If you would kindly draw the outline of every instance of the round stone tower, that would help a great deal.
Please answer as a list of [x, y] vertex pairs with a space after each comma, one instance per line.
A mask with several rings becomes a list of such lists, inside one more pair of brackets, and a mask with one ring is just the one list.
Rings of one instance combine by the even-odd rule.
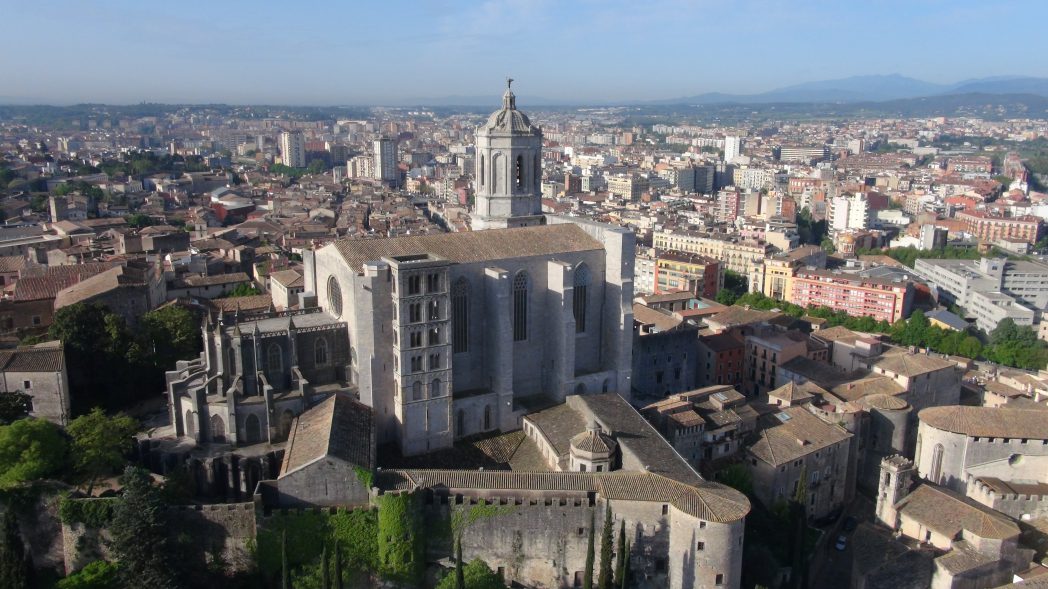
[[543, 136], [540, 128], [533, 125], [525, 114], [517, 109], [510, 78], [503, 99], [502, 108], [491, 115], [476, 131], [476, 169], [475, 184], [476, 204], [472, 219], [472, 229], [477, 230], [535, 225], [544, 223], [541, 208], [542, 142]]

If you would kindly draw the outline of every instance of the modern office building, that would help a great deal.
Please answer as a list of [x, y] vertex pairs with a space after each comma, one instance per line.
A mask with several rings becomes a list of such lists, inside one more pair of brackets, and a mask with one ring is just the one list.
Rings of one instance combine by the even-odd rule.
[[398, 176], [397, 164], [398, 162], [396, 141], [387, 137], [382, 137], [374, 141], [373, 146], [373, 162], [372, 171], [374, 178], [380, 180], [385, 183], [396, 183]]
[[306, 167], [304, 142], [301, 133], [295, 132], [283, 132], [280, 137], [280, 143], [281, 157], [284, 165], [294, 168], [302, 168]]

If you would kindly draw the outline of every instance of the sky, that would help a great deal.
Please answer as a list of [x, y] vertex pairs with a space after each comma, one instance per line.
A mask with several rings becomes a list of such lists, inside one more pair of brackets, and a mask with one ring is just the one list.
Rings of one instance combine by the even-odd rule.
[[261, 0], [0, 0], [3, 47], [0, 51], [0, 102], [67, 104], [86, 102], [124, 104], [144, 102], [314, 105], [402, 104], [453, 96], [497, 99], [510, 75], [520, 103], [529, 98], [582, 103], [667, 99], [711, 92], [754, 93], [808, 81], [878, 74], [899, 74], [938, 83], [1002, 75], [1048, 76], [1048, 37], [1035, 29], [1048, 19], [1048, 2], [1041, 0], [987, 2], [980, 0], [354, 0], [301, 2]]

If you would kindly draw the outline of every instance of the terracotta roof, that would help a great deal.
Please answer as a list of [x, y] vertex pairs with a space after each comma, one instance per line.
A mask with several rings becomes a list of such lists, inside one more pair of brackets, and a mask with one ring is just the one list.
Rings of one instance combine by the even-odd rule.
[[681, 319], [670, 314], [646, 306], [638, 303], [633, 304], [633, 311], [634, 321], [642, 325], [653, 325], [660, 331], [669, 331], [674, 329], [682, 323]]
[[285, 476], [323, 458], [331, 456], [366, 469], [373, 469], [375, 452], [373, 437], [372, 410], [343, 393], [336, 393], [297, 417], [290, 434], [280, 476]]
[[736, 325], [743, 325], [767, 321], [782, 314], [772, 311], [763, 311], [751, 309], [747, 309], [743, 307], [733, 306], [721, 312], [707, 318], [707, 324], [714, 323], [721, 326], [728, 327]]
[[746, 449], [755, 457], [773, 466], [782, 465], [852, 437], [844, 428], [823, 421], [803, 407], [788, 407], [779, 412], [761, 418], [755, 442]]
[[717, 353], [729, 350], [744, 349], [745, 345], [743, 341], [729, 332], [709, 335], [704, 335], [699, 338], [700, 342], [712, 351]]
[[842, 326], [836, 326], [831, 328], [821, 329], [811, 335], [825, 342], [834, 342], [838, 341], [849, 342], [854, 342], [855, 340], [866, 336], [866, 334], [854, 331]]
[[300, 287], [304, 285], [304, 279], [302, 274], [299, 271], [292, 269], [270, 273], [270, 279], [275, 281], [288, 288]]
[[608, 473], [550, 472], [542, 473], [526, 473], [509, 471], [413, 470], [384, 471], [378, 476], [379, 485], [392, 490], [408, 490], [422, 488], [444, 488], [450, 491], [463, 490], [557, 491], [583, 493], [596, 492], [608, 499], [668, 503], [680, 510], [700, 519], [720, 523], [731, 523], [742, 519], [749, 512], [750, 504], [744, 495], [728, 486], [702, 481], [692, 484], [682, 483], [654, 473], [621, 471]]
[[231, 297], [215, 299], [210, 299], [209, 304], [215, 309], [223, 313], [227, 312], [231, 313], [238, 309], [246, 311], [270, 308], [272, 301], [271, 294], [267, 294], [238, 297]]
[[914, 376], [948, 368], [956, 368], [956, 363], [921, 353], [914, 354], [908, 353], [886, 355], [874, 362], [872, 366], [904, 376]]
[[192, 287], [218, 285], [246, 282], [251, 280], [245, 272], [235, 272], [233, 273], [206, 276], [198, 275], [194, 275], [188, 276], [180, 281], [181, 285], [176, 285], [177, 289], [185, 286]]
[[14, 300], [21, 301], [52, 299], [62, 290], [92, 276], [102, 273], [112, 268], [114, 264], [106, 263], [87, 263], [83, 264], [48, 268], [45, 275], [30, 276], [22, 278], [15, 283], [13, 295]]
[[811, 399], [815, 396], [812, 392], [824, 392], [821, 388], [812, 383], [808, 382], [801, 384], [790, 381], [784, 385], [768, 393], [769, 397], [780, 399], [791, 402], [798, 402]]
[[64, 367], [64, 351], [61, 346], [47, 345], [43, 346], [0, 351], [0, 370], [7, 372], [60, 372]]
[[26, 265], [27, 261], [24, 256], [0, 256], [0, 273], [20, 272]]
[[952, 539], [959, 538], [961, 531], [965, 530], [981, 538], [994, 539], [1003, 539], [1017, 536], [1020, 531], [1017, 525], [1003, 514], [978, 504], [951, 491], [931, 484], [923, 484], [897, 503], [896, 508], [900, 513], [917, 521], [923, 525]]
[[1015, 409], [1004, 407], [945, 406], [928, 408], [920, 411], [919, 416], [921, 423], [937, 429], [974, 437], [991, 437], [1047, 440], [1048, 436], [1048, 418], [1043, 411], [1024, 409]]
[[884, 410], [901, 410], [906, 409], [909, 405], [906, 401], [899, 397], [886, 394], [872, 394], [863, 398], [861, 401], [869, 407]]
[[596, 430], [592, 430], [578, 434], [571, 439], [570, 444], [576, 450], [584, 452], [593, 453], [609, 454], [613, 451], [617, 444], [607, 436], [602, 434]]
[[56, 309], [84, 301], [88, 301], [95, 297], [122, 287], [141, 286], [147, 284], [148, 277], [145, 272], [123, 266], [117, 266], [99, 274], [92, 276], [65, 288], [56, 294], [55, 305]]
[[603, 250], [603, 245], [575, 224], [556, 224], [530, 227], [412, 236], [377, 239], [341, 239], [332, 244], [354, 271], [359, 271], [364, 263], [385, 257], [427, 253], [452, 262], [471, 263], [511, 258], [547, 256], [564, 253]]

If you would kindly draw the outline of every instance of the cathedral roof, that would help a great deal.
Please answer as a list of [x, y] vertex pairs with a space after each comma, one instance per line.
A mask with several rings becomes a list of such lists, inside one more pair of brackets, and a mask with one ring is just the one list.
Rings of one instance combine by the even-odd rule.
[[455, 263], [473, 263], [504, 259], [542, 256], [604, 249], [602, 244], [575, 224], [557, 224], [527, 227], [400, 237], [376, 239], [343, 239], [335, 242], [334, 247], [354, 271], [360, 272], [365, 262], [379, 260], [384, 257], [401, 256], [426, 253]]
[[541, 133], [541, 129], [531, 123], [527, 115], [516, 109], [515, 96], [508, 86], [503, 96], [503, 105], [501, 109], [492, 113], [484, 125], [478, 130], [499, 133], [509, 133], [521, 135], [537, 135]]
[[345, 394], [337, 393], [297, 417], [290, 434], [280, 476], [285, 476], [320, 459], [331, 456], [366, 469], [371, 469], [374, 464], [375, 449], [373, 441], [372, 412], [370, 408], [354, 400]]

